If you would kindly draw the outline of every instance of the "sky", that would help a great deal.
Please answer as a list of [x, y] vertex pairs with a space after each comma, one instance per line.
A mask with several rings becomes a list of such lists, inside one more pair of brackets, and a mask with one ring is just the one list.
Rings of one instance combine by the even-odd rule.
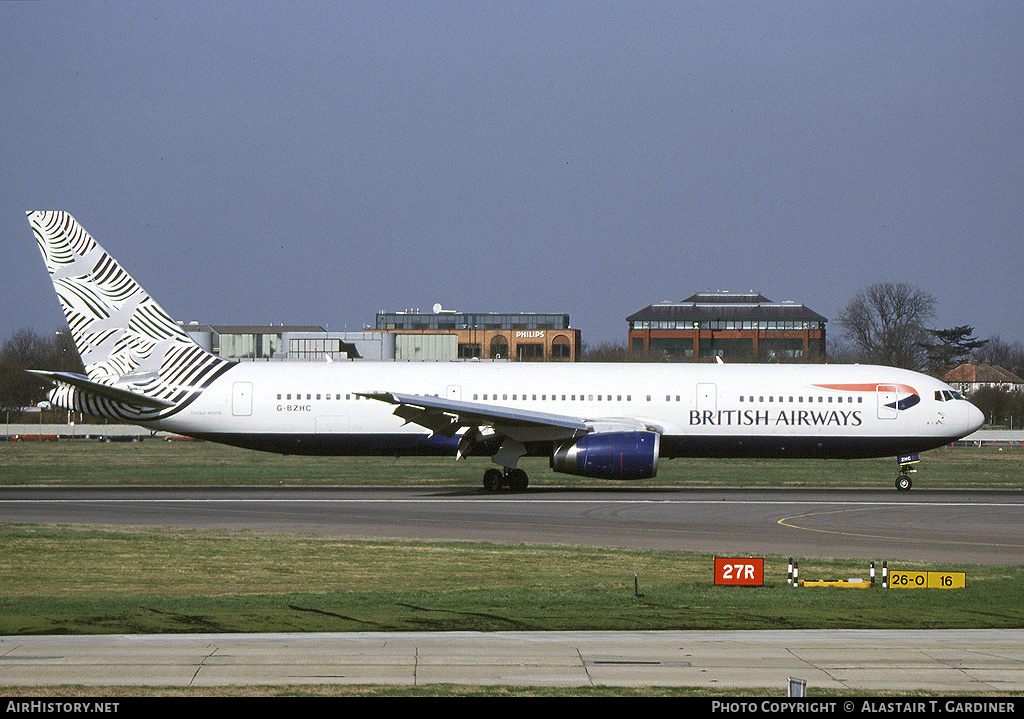
[[176, 320], [218, 324], [316, 324], [337, 332], [373, 326], [376, 312], [441, 306], [464, 312], [565, 312], [588, 345], [626, 341], [628, 316], [655, 302], [683, 300], [699, 290], [757, 291], [775, 301], [794, 300], [829, 318], [829, 333], [841, 334], [835, 319], [853, 296], [875, 282], [905, 282], [936, 296], [935, 328], [971, 325], [978, 336], [1021, 341], [1021, 191], [1024, 174], [1024, 4], [989, 1], [960, 2], [648, 2], [90, 2], [0, 1], [0, 245], [3, 249], [0, 340], [25, 327], [44, 334], [66, 327], [25, 217], [25, 210], [67, 209]]

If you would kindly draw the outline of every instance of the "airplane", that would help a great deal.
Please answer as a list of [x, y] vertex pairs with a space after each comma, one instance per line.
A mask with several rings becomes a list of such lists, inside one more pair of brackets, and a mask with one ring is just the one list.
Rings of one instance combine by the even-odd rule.
[[654, 478], [661, 458], [898, 458], [897, 489], [911, 489], [910, 473], [923, 451], [946, 445], [979, 429], [984, 415], [949, 386], [932, 377], [904, 369], [870, 365], [689, 363], [683, 364], [514, 363], [505, 361], [413, 362], [238, 362], [215, 356], [199, 346], [91, 236], [69, 213], [61, 211], [30, 211], [26, 213], [86, 372], [30, 371], [54, 383], [48, 398], [54, 406], [147, 428], [255, 450], [308, 456], [491, 456], [494, 466], [484, 471], [483, 489], [525, 491], [530, 480], [517, 463], [523, 456], [547, 456], [552, 471], [582, 477], [624, 480]]

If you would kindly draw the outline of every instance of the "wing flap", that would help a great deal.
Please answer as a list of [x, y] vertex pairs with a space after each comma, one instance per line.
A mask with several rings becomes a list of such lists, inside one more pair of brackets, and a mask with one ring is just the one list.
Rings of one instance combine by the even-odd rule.
[[398, 406], [394, 413], [409, 422], [417, 424], [449, 437], [454, 435], [461, 427], [484, 426], [511, 428], [555, 429], [562, 430], [566, 434], [590, 432], [588, 424], [581, 418], [514, 408], [462, 401], [427, 395], [417, 395], [389, 392], [366, 392], [358, 395]]

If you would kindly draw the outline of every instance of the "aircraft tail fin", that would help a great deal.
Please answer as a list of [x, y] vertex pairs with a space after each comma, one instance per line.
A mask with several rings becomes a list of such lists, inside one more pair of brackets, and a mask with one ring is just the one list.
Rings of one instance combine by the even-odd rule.
[[[192, 397], [232, 363], [212, 355], [197, 345], [123, 268], [89, 234], [70, 214], [60, 211], [28, 211], [28, 218], [90, 382], [71, 382], [57, 374], [49, 377], [59, 384], [52, 399], [66, 408], [131, 421], [158, 417]], [[89, 383], [125, 390], [124, 395], [116, 391], [97, 392]], [[132, 394], [150, 399], [146, 402], [130, 405]]]

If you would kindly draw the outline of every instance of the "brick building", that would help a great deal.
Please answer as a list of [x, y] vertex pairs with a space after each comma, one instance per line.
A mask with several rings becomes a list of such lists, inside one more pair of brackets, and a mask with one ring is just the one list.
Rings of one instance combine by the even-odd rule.
[[680, 302], [665, 302], [651, 305], [627, 318], [629, 325], [628, 349], [634, 358], [700, 361], [713, 361], [715, 357], [736, 361], [795, 362], [819, 362], [825, 358], [826, 326], [827, 318], [801, 304], [790, 302], [774, 302], [758, 293], [723, 292], [700, 292]]
[[581, 339], [579, 330], [571, 328], [568, 314], [502, 313], [466, 313], [448, 310], [435, 306], [432, 312], [413, 310], [377, 313], [375, 330], [396, 334], [396, 359], [465, 359], [496, 359], [518, 361], [576, 361], [580, 350]]

